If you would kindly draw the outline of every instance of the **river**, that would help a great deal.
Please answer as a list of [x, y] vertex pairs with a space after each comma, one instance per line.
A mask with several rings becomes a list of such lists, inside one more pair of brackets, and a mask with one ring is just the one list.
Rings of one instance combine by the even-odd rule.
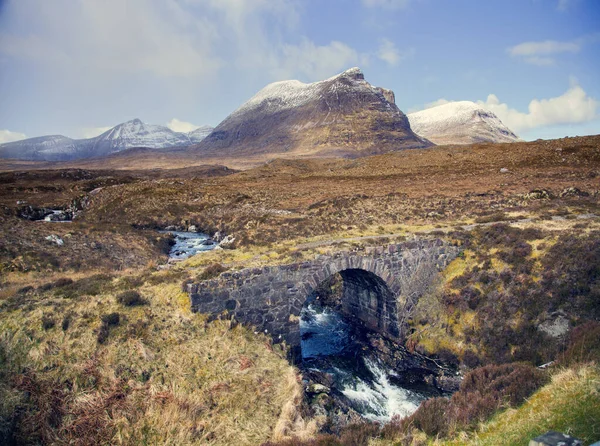
[[322, 307], [313, 301], [303, 308], [300, 322], [302, 359], [304, 367], [326, 373], [333, 381], [333, 387], [344, 395], [350, 403], [352, 408], [368, 420], [385, 423], [395, 415], [406, 416], [412, 414], [426, 397], [418, 392], [398, 386], [393, 383], [396, 373], [380, 361], [359, 342], [360, 336], [352, 325], [339, 313], [327, 307]]

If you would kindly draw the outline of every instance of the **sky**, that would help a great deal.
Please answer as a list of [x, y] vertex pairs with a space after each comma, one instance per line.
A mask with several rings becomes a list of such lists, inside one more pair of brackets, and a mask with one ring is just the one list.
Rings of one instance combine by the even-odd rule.
[[201, 125], [216, 125], [268, 83], [290, 79], [312, 82], [324, 79], [358, 65], [369, 83], [394, 90], [398, 107], [407, 113], [450, 101], [471, 100], [492, 111], [523, 139], [529, 140], [600, 133], [600, 0], [65, 0], [0, 0], [0, 142], [56, 133], [75, 138], [92, 137], [117, 124], [137, 117], [146, 123], [166, 125], [177, 131], [189, 131]]

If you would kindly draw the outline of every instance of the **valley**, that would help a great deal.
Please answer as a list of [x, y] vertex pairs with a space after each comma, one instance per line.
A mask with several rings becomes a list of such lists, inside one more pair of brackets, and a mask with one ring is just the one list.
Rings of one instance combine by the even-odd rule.
[[[0, 342], [3, 442], [74, 440], [102, 445], [120, 437], [124, 443], [168, 441], [183, 444], [348, 444], [347, 438], [365, 438], [364, 443], [382, 445], [415, 440], [478, 444], [511, 429], [521, 442], [551, 428], [568, 430], [583, 439], [594, 439], [595, 423], [585, 423], [600, 407], [591, 389], [597, 377], [593, 344], [597, 338], [600, 220], [600, 136], [590, 136], [546, 141], [442, 146], [357, 158], [278, 159], [240, 172], [224, 166], [225, 156], [208, 164], [167, 169], [160, 159], [135, 168], [108, 169], [104, 161], [87, 160], [85, 168], [69, 164], [25, 170], [6, 164], [0, 176], [1, 237], [0, 248], [0, 323], [4, 336]], [[358, 329], [363, 337], [347, 348], [350, 357], [365, 349], [375, 355], [361, 366], [363, 383], [336, 385], [326, 371], [333, 365], [311, 359], [313, 366], [290, 360], [290, 346], [244, 320], [193, 312], [186, 284], [203, 286], [254, 269], [303, 264], [345, 252], [366, 253], [386, 246], [438, 239], [462, 252], [435, 277], [412, 283], [420, 297], [406, 319], [408, 334], [399, 348], [370, 330]], [[417, 381], [425, 375], [422, 363], [437, 364], [468, 380], [449, 400], [430, 388], [427, 401], [406, 422], [367, 408], [368, 420], [389, 421], [381, 430], [346, 405], [348, 395], [369, 400], [424, 389]], [[168, 232], [192, 229], [219, 240], [227, 235], [232, 243], [169, 264], [174, 239]], [[522, 384], [522, 393], [494, 393], [492, 400], [478, 401], [473, 389], [489, 385], [478, 373]], [[327, 306], [300, 317], [313, 322], [339, 307], [340, 283], [324, 281], [317, 289]], [[26, 219], [41, 209], [61, 209], [75, 214], [70, 224]], [[450, 404], [457, 417], [433, 426], [428, 417], [439, 418], [445, 404]], [[569, 412], [542, 401], [551, 392], [555, 401], [571, 401]], [[360, 275], [350, 279], [360, 296], [365, 282]], [[423, 397], [412, 396], [404, 404], [413, 411]], [[543, 372], [534, 367], [555, 361], [559, 364]], [[524, 424], [503, 419], [521, 413]], [[480, 402], [476, 412], [464, 405], [470, 400]], [[497, 412], [492, 425], [485, 421]]]

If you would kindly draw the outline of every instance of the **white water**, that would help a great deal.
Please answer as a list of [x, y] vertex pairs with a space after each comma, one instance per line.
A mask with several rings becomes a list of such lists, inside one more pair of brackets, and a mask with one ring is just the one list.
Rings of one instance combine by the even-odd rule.
[[72, 220], [67, 220], [53, 219], [53, 216], [62, 215], [65, 211], [59, 209], [57, 210], [52, 210], [52, 214], [50, 214], [45, 217], [44, 217], [43, 221], [49, 222], [53, 222], [66, 223], [72, 222]]
[[[328, 367], [322, 371], [330, 374], [335, 382], [335, 387], [350, 400], [354, 409], [367, 419], [384, 423], [389, 421], [394, 415], [407, 416], [413, 413], [425, 397], [413, 391], [392, 384], [389, 377], [398, 376], [393, 370], [373, 358], [368, 357], [368, 352], [363, 352], [357, 360], [335, 361], [335, 357], [350, 353], [350, 358], [360, 347], [353, 342], [352, 328], [339, 313], [327, 307], [323, 308], [309, 303], [303, 310], [301, 316], [300, 329], [302, 338], [301, 345], [303, 359], [320, 358], [331, 358], [335, 366]], [[365, 377], [365, 370], [359, 371], [360, 360], [372, 378]]]
[[372, 421], [387, 422], [395, 415], [399, 415], [402, 417], [409, 416], [417, 410], [419, 404], [425, 398], [415, 392], [396, 386], [390, 383], [388, 376], [392, 372], [381, 364], [367, 358], [363, 358], [364, 362], [368, 369], [374, 376], [374, 380], [369, 383], [358, 377], [354, 377], [353, 382], [347, 384], [342, 393], [361, 408], [360, 412], [366, 418]]
[[167, 232], [173, 234], [175, 238], [175, 243], [171, 248], [169, 255], [169, 259], [176, 260], [183, 260], [200, 252], [208, 251], [216, 248], [219, 245], [215, 242], [208, 245], [203, 244], [211, 238], [207, 234], [191, 232], [177, 231], [160, 231], [163, 232]]
[[301, 328], [301, 334], [303, 337], [301, 344], [302, 354], [303, 358], [314, 358], [320, 356], [327, 356], [334, 355], [341, 352], [348, 343], [349, 328], [339, 313], [333, 311], [329, 308], [325, 308], [321, 311], [319, 311], [310, 303], [302, 313]]

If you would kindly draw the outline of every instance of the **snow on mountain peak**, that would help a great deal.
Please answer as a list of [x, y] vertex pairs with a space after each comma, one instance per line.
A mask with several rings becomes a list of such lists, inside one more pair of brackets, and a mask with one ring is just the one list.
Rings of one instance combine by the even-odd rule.
[[361, 69], [357, 67], [354, 67], [325, 80], [311, 83], [304, 83], [298, 80], [292, 80], [280, 81], [269, 84], [261, 90], [230, 115], [230, 118], [247, 112], [262, 107], [272, 111], [289, 109], [301, 106], [317, 98], [325, 87], [330, 86], [335, 89], [340, 88], [337, 84], [344, 79], [353, 81], [349, 84], [356, 86], [358, 85], [370, 88], [374, 88], [364, 80], [364, 75]]
[[212, 127], [205, 126], [189, 133], [175, 132], [165, 126], [147, 124], [136, 118], [118, 125], [93, 138], [75, 140], [59, 135], [37, 137], [0, 145], [0, 157], [5, 157], [36, 160], [66, 160], [104, 156], [130, 148], [141, 147], [156, 149], [164, 149], [181, 146], [187, 146], [199, 143], [212, 131]]
[[455, 101], [406, 115], [409, 119], [412, 130], [419, 135], [437, 144], [468, 144], [482, 142], [512, 142], [519, 141], [518, 136], [508, 129], [494, 113], [471, 101]]

